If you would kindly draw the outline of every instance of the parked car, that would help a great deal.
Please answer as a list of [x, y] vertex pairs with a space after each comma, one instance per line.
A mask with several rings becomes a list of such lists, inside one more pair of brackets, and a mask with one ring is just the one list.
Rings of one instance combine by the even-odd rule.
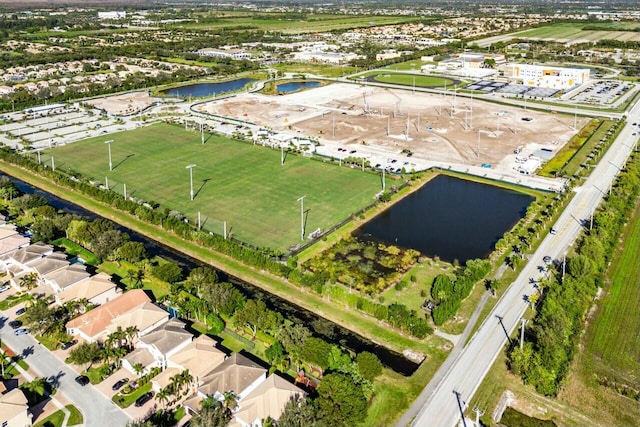
[[544, 256], [543, 261], [546, 264], [550, 264], [552, 260], [553, 259], [549, 256]]
[[25, 313], [26, 311], [26, 309], [25, 308], [21, 308], [17, 310], [15, 314], [17, 316], [19, 316]]
[[61, 345], [61, 349], [63, 350], [67, 350], [68, 349], [77, 343], [77, 341], [76, 340], [73, 340], [65, 342]]
[[11, 328], [15, 330], [16, 329], [20, 328], [22, 326], [22, 322], [18, 320], [13, 320], [8, 323]]
[[0, 286], [0, 292], [4, 292], [10, 289], [10, 287], [7, 283], [7, 285]]
[[144, 405], [146, 403], [153, 398], [154, 394], [153, 391], [149, 391], [141, 396], [135, 401], [135, 405], [136, 407], [140, 407]]
[[23, 335], [25, 335], [29, 333], [29, 329], [25, 328], [19, 328], [14, 330], [14, 335], [18, 336]]
[[554, 235], [557, 234], [557, 229], [554, 227], [552, 227], [550, 231], [550, 234]]
[[90, 381], [88, 377], [84, 375], [80, 375], [75, 378], [75, 381], [82, 386], [84, 386], [90, 383]]
[[129, 380], [128, 378], [125, 378], [121, 379], [112, 385], [112, 390], [115, 391], [119, 389], [125, 385]]

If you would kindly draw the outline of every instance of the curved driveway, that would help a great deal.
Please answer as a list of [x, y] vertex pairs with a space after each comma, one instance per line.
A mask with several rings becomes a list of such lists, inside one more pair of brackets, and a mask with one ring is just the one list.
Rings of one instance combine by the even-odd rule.
[[92, 385], [81, 386], [73, 380], [78, 374], [43, 346], [30, 335], [15, 336], [12, 329], [8, 326], [8, 318], [5, 313], [0, 312], [3, 318], [0, 329], [0, 336], [3, 342], [16, 353], [26, 355], [25, 360], [33, 371], [41, 377], [55, 377], [58, 381], [58, 391], [64, 394], [83, 414], [85, 426], [100, 427], [104, 426], [123, 427], [132, 419]]

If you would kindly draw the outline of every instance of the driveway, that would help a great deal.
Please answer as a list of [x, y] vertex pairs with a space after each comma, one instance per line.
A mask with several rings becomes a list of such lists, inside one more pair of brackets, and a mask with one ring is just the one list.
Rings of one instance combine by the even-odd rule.
[[12, 329], [8, 326], [8, 317], [6, 313], [0, 312], [2, 319], [0, 323], [0, 339], [17, 354], [22, 354], [32, 371], [43, 377], [55, 377], [58, 382], [58, 392], [62, 393], [83, 413], [85, 425], [98, 427], [105, 426], [124, 426], [132, 419], [92, 385], [81, 386], [74, 381], [77, 373], [54, 355], [30, 335], [15, 336]]

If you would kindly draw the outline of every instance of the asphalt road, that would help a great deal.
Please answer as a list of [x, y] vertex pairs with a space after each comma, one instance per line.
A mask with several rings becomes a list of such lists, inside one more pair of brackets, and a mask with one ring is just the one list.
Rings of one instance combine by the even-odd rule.
[[60, 360], [37, 341], [31, 335], [15, 336], [12, 329], [8, 325], [8, 319], [5, 313], [0, 312], [2, 319], [0, 330], [0, 336], [3, 342], [16, 353], [26, 355], [25, 360], [29, 365], [32, 371], [36, 372], [40, 377], [55, 377], [58, 382], [58, 393], [63, 393], [82, 413], [84, 417], [84, 425], [99, 427], [106, 426], [123, 427], [130, 421], [130, 417], [92, 385], [81, 386], [73, 380], [78, 374]]
[[508, 335], [518, 326], [527, 306], [526, 297], [535, 292], [533, 280], [538, 278], [544, 274], [543, 256], [551, 256], [557, 265], [561, 265], [564, 255], [577, 238], [583, 227], [581, 220], [587, 220], [609, 190], [611, 184], [638, 141], [638, 136], [631, 133], [640, 134], [640, 126], [632, 126], [634, 122], [640, 123], [640, 102], [636, 102], [633, 108], [628, 114], [627, 124], [585, 182], [583, 186], [575, 189], [576, 194], [555, 225], [558, 234], [547, 236], [522, 271], [515, 282], [511, 285], [471, 340], [459, 355], [437, 384], [430, 384], [398, 423], [398, 427], [410, 424], [414, 426], [453, 426], [460, 421], [462, 412], [466, 407], [508, 339]]

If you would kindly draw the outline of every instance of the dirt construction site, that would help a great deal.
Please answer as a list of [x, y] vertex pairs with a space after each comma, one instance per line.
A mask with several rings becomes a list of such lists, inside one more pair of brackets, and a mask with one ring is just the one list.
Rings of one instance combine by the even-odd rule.
[[[527, 156], [540, 149], [555, 153], [575, 134], [573, 117], [527, 110], [495, 104], [449, 93], [445, 96], [441, 94], [414, 93], [410, 90], [394, 90], [377, 87], [337, 83], [293, 94], [276, 96], [248, 93], [199, 105], [200, 111], [252, 122], [275, 130], [318, 139], [322, 145], [342, 147], [349, 151], [366, 146], [377, 151], [396, 154], [409, 149], [418, 159], [471, 165], [490, 164], [494, 168], [510, 168], [515, 157], [514, 152], [520, 146], [521, 155]], [[585, 124], [587, 119], [578, 119], [578, 128]]]

